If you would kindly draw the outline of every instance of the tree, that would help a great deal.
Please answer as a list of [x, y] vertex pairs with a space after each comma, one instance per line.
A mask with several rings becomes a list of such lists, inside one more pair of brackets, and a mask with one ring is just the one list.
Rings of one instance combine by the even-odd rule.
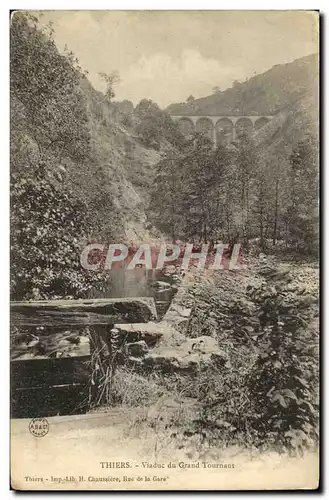
[[218, 95], [220, 95], [221, 94], [221, 90], [219, 86], [214, 86], [212, 89], [213, 94]]
[[113, 71], [109, 74], [102, 72], [99, 73], [100, 78], [106, 83], [106, 86], [105, 95], [109, 102], [111, 102], [115, 96], [114, 88], [115, 84], [119, 83], [121, 81], [119, 73], [117, 70]]
[[237, 89], [241, 87], [242, 85], [242, 83], [237, 80], [234, 80], [232, 86], [234, 89]]
[[31, 299], [42, 299], [54, 297], [83, 297], [91, 287], [96, 285], [100, 276], [82, 269], [80, 262], [80, 255], [88, 233], [87, 216], [87, 207], [85, 203], [74, 200], [72, 193], [47, 172], [46, 165], [41, 162], [37, 165], [28, 165], [24, 171], [12, 172], [11, 177], [11, 295], [14, 300]]
[[270, 180], [269, 173], [266, 167], [266, 162], [261, 162], [259, 165], [259, 169], [255, 181], [255, 200], [254, 204], [253, 211], [256, 217], [256, 227], [257, 227], [260, 240], [260, 246], [262, 250], [265, 250], [265, 237], [266, 225], [269, 215], [270, 191]]
[[180, 200], [182, 177], [182, 172], [178, 167], [179, 157], [172, 158], [168, 155], [157, 164], [157, 172], [154, 180], [149, 207], [149, 218], [160, 230], [171, 237], [175, 241], [181, 234], [183, 223], [183, 215], [181, 211]]
[[222, 206], [221, 197], [223, 190], [223, 180], [222, 173], [228, 161], [228, 157], [224, 151], [222, 157], [214, 155], [212, 142], [205, 136], [199, 135], [187, 145], [184, 150], [169, 155], [158, 163], [158, 173], [156, 177], [154, 190], [152, 194], [150, 208], [150, 216], [155, 224], [174, 238], [186, 238], [206, 242], [217, 238], [218, 232], [222, 224], [221, 217]]
[[83, 162], [88, 158], [90, 151], [88, 121], [85, 102], [80, 87], [81, 75], [81, 68], [71, 52], [66, 50], [64, 55], [60, 55], [52, 38], [52, 28], [39, 30], [37, 18], [24, 13], [18, 12], [13, 15], [10, 33], [10, 46], [11, 50], [10, 65], [10, 94], [13, 107], [11, 117], [11, 123], [14, 141], [12, 141], [14, 155], [12, 165], [15, 164], [15, 153], [21, 148], [17, 144], [29, 136], [37, 146], [41, 158], [55, 156], [60, 162], [66, 157], [78, 162]]
[[182, 210], [185, 216], [185, 235], [189, 238], [195, 239], [206, 242], [213, 236], [212, 222], [213, 216], [213, 202], [215, 198], [213, 191], [217, 184], [217, 175], [213, 158], [213, 146], [211, 140], [200, 134], [196, 139], [194, 145], [181, 161], [179, 167], [184, 176], [184, 181], [181, 187], [181, 202]]
[[217, 184], [218, 193], [216, 199], [219, 204], [216, 219], [216, 228], [222, 239], [229, 243], [233, 243], [238, 239], [239, 231], [236, 218], [237, 207], [239, 206], [238, 179], [236, 161], [237, 152], [222, 145], [219, 145], [214, 155], [215, 167], [217, 175], [218, 186]]
[[237, 169], [240, 213], [241, 215], [240, 226], [240, 233], [243, 238], [246, 245], [248, 244], [248, 239], [251, 235], [250, 212], [252, 201], [253, 185], [258, 167], [259, 158], [253, 139], [246, 134], [243, 134], [240, 138], [238, 144], [238, 152], [236, 161]]
[[174, 122], [168, 113], [160, 109], [158, 105], [151, 100], [143, 99], [136, 107], [134, 111], [135, 115], [139, 118], [140, 122], [136, 129], [137, 133], [143, 142], [147, 147], [152, 147], [159, 150], [162, 141], [166, 140], [173, 146], [179, 149], [186, 143], [185, 138], [179, 129], [178, 124]]
[[290, 203], [287, 211], [289, 238], [290, 242], [296, 249], [313, 253], [318, 251], [318, 231], [319, 211], [318, 188], [318, 148], [313, 136], [307, 136], [304, 140], [299, 141], [290, 158], [291, 171], [290, 172]]
[[245, 113], [245, 104], [246, 98], [245, 94], [246, 90], [244, 85], [240, 82], [236, 80], [235, 80], [232, 85], [232, 86], [235, 91], [235, 100], [237, 104], [236, 109], [239, 113], [239, 114], [244, 115]]
[[161, 110], [160, 109], [158, 105], [151, 100], [149, 99], [142, 99], [137, 105], [135, 109], [135, 114], [141, 119], [143, 119], [153, 115], [153, 116], [159, 114]]
[[86, 104], [81, 92], [80, 83], [83, 76], [76, 61], [71, 53], [59, 54], [52, 38], [52, 29], [39, 30], [36, 18], [22, 13], [14, 13], [11, 27], [11, 153], [11, 293], [13, 299], [41, 299], [53, 297], [84, 296], [98, 281], [98, 276], [82, 269], [80, 263], [80, 253], [90, 233], [88, 205], [83, 201], [79, 201], [67, 184], [67, 172], [61, 161], [81, 167], [90, 156], [89, 130]]

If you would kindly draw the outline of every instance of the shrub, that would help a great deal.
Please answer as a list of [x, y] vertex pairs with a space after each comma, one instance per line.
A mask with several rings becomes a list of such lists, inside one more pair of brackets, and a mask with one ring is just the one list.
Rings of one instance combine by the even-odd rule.
[[[201, 333], [216, 336], [220, 346], [230, 358], [230, 366], [219, 370], [212, 365], [194, 381], [194, 391], [201, 404], [199, 415], [185, 430], [186, 437], [198, 435], [204, 444], [222, 446], [235, 445], [301, 453], [306, 447], [311, 447], [318, 441], [318, 361], [316, 325], [314, 321], [317, 299], [313, 287], [306, 293], [288, 272], [275, 269], [264, 269], [262, 276], [251, 276], [250, 283], [245, 289], [243, 295], [232, 279], [231, 294], [228, 289], [223, 301], [226, 280], [223, 275], [217, 285], [217, 290], [212, 285], [204, 286], [195, 297], [194, 315], [189, 323], [189, 336], [197, 336]], [[213, 308], [213, 314], [207, 314], [204, 304]], [[204, 312], [202, 318], [197, 317], [200, 309]], [[226, 314], [221, 312], [226, 309]]]
[[248, 386], [250, 397], [254, 410], [250, 423], [261, 442], [269, 442], [284, 447], [293, 448], [299, 450], [317, 440], [318, 436], [318, 405], [316, 396], [318, 391], [318, 355], [314, 337], [315, 332], [309, 327], [312, 316], [312, 305], [316, 300], [315, 296], [303, 294], [291, 284], [287, 283], [289, 276], [285, 275], [277, 280], [272, 279], [260, 287], [251, 289], [251, 296], [260, 306], [259, 318], [264, 332], [260, 347], [261, 351], [259, 357], [252, 370]]
[[41, 299], [72, 296], [77, 297], [84, 297], [89, 289], [97, 284], [102, 286], [104, 277], [95, 273], [84, 270], [80, 263], [80, 255], [83, 245], [83, 238], [87, 236], [88, 230], [86, 223], [87, 206], [81, 201], [73, 199], [72, 194], [62, 183], [58, 183], [48, 170], [45, 162], [33, 165], [27, 165], [24, 171], [12, 172], [11, 178], [11, 295], [13, 300], [32, 299]]

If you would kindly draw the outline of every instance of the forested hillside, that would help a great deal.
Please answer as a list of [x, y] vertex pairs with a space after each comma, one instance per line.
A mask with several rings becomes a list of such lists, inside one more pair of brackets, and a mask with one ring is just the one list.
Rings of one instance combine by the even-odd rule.
[[112, 90], [103, 94], [93, 89], [74, 54], [68, 50], [63, 54], [59, 53], [55, 44], [51, 27], [41, 30], [37, 19], [27, 14], [17, 13], [12, 17], [11, 32], [11, 206], [12, 292], [14, 297], [41, 297], [83, 294], [90, 285], [90, 277], [83, 274], [80, 268], [79, 257], [82, 247], [91, 239], [102, 241], [146, 238], [144, 209], [148, 201], [148, 191], [154, 177], [153, 168], [160, 158], [163, 151], [172, 151], [185, 141], [170, 117], [151, 101], [144, 100], [134, 109], [132, 104], [112, 102]]
[[[135, 107], [130, 101], [114, 102], [113, 76], [103, 75], [108, 87], [104, 94], [93, 88], [75, 56], [68, 50], [60, 55], [55, 44], [51, 27], [41, 30], [37, 19], [22, 13], [13, 15], [11, 30], [11, 203], [12, 231], [12, 292], [18, 298], [27, 296], [40, 297], [83, 294], [90, 285], [90, 276], [82, 274], [78, 256], [88, 240], [145, 240], [157, 237], [189, 239], [193, 241], [241, 241], [247, 246], [250, 238], [260, 238], [262, 248], [266, 247], [268, 240], [284, 240], [286, 246], [304, 253], [316, 249], [318, 211], [317, 194], [318, 163], [317, 152], [317, 56], [310, 56], [286, 65], [280, 65], [243, 83], [236, 82], [231, 89], [197, 100], [189, 99], [187, 104], [168, 106], [170, 112], [275, 114], [273, 120], [259, 131], [253, 139], [246, 137], [228, 147], [219, 147], [216, 151], [202, 134], [187, 142], [169, 115], [150, 100], [144, 99]], [[99, 279], [93, 274], [93, 283]]]
[[194, 99], [191, 95], [185, 104], [173, 104], [166, 109], [173, 114], [222, 115], [247, 114], [273, 115], [272, 120], [250, 137], [246, 135], [226, 147], [219, 146], [215, 152], [206, 137], [197, 136], [196, 142], [175, 157], [171, 155], [161, 160], [151, 205], [150, 216], [175, 238], [189, 238], [195, 241], [223, 240], [227, 242], [241, 241], [247, 249], [249, 239], [259, 238], [263, 251], [271, 240], [274, 246], [279, 239], [286, 250], [315, 254], [317, 250], [318, 227], [318, 117], [319, 113], [317, 84], [318, 80], [318, 55], [312, 55], [284, 65], [277, 65], [264, 74], [258, 75], [243, 83], [235, 82], [232, 88], [222, 92], [216, 87], [213, 95], [200, 99]]
[[224, 115], [228, 114], [263, 115], [274, 114], [302, 98], [311, 95], [316, 99], [318, 90], [317, 83], [319, 70], [318, 65], [318, 53], [295, 60], [291, 63], [276, 65], [266, 72], [255, 76], [244, 82], [235, 81], [232, 87], [222, 92], [214, 81], [214, 91], [212, 95], [197, 99], [189, 96], [186, 102], [172, 104], [166, 109], [169, 113], [185, 115], [192, 114], [205, 114]]

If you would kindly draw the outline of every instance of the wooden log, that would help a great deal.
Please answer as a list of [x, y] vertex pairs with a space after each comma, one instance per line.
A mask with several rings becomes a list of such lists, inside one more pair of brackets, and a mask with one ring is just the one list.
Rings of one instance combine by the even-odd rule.
[[[91, 356], [68, 358], [16, 361], [11, 362], [12, 400], [12, 413], [18, 417], [35, 416], [36, 410], [41, 416], [55, 414], [59, 412], [70, 413], [80, 410], [87, 404], [97, 405], [110, 402], [111, 383], [116, 365], [116, 350], [111, 343], [111, 330], [115, 323], [144, 323], [157, 318], [154, 298], [141, 298], [91, 299], [11, 302], [11, 323], [19, 335], [25, 335], [25, 330], [29, 331], [38, 326], [36, 341], [41, 337], [43, 343], [59, 334], [59, 330], [63, 330], [68, 327], [70, 335], [72, 330], [80, 331], [88, 325], [87, 331], [89, 335]], [[64, 396], [72, 393], [72, 403], [61, 406], [67, 400]]]
[[33, 387], [12, 391], [11, 398], [11, 418], [26, 418], [47, 417], [59, 415], [73, 415], [82, 413], [86, 413], [89, 407], [88, 398], [88, 388], [83, 384], [78, 383], [62, 386], [53, 386], [49, 388], [39, 387]]
[[82, 357], [49, 359], [41, 359], [18, 361], [12, 361], [10, 366], [11, 374], [11, 386], [12, 390], [22, 389], [29, 387], [42, 387], [46, 388], [58, 385], [70, 385], [76, 383], [83, 383], [87, 386], [90, 382], [91, 370], [91, 365], [90, 356], [84, 356]]
[[156, 319], [157, 316], [154, 299], [149, 297], [141, 298], [90, 299], [68, 300], [31, 301], [19, 302], [11, 302], [10, 306], [11, 312], [11, 321], [12, 325], [18, 327], [41, 326], [61, 326], [112, 325], [116, 323], [141, 323]]
[[86, 411], [88, 407], [91, 375], [91, 363], [90, 356], [83, 357], [18, 361], [12, 361], [11, 366], [11, 418], [41, 417], [61, 414], [73, 414]]

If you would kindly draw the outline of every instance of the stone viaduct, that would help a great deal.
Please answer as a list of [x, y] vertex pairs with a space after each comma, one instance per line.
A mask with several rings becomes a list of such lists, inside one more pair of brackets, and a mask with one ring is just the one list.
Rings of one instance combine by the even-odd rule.
[[178, 123], [183, 134], [188, 137], [192, 135], [196, 132], [202, 133], [208, 136], [214, 143], [215, 147], [221, 144], [223, 145], [235, 140], [243, 133], [246, 133], [251, 135], [262, 127], [274, 117], [272, 116], [249, 115], [245, 116], [229, 116], [207, 115], [179, 115], [171, 114], [172, 119]]

